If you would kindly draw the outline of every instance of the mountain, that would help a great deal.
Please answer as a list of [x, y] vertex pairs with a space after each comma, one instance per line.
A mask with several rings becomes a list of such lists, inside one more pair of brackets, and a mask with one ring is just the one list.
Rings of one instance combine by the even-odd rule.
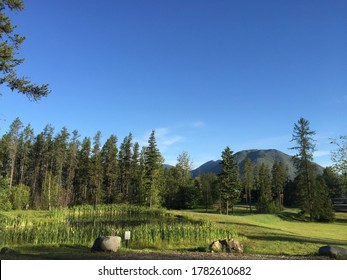
[[[281, 162], [287, 169], [289, 178], [294, 179], [295, 177], [296, 169], [293, 163], [292, 156], [288, 155], [284, 153], [274, 149], [264, 150], [254, 150], [246, 150], [238, 152], [234, 154], [235, 159], [239, 166], [240, 170], [244, 169], [243, 168], [243, 164], [246, 158], [249, 158], [252, 162], [254, 167], [259, 166], [263, 163], [267, 164], [271, 169], [275, 162]], [[218, 175], [221, 170], [221, 160], [213, 161], [212, 160], [205, 163], [196, 169], [192, 170], [192, 176], [193, 178], [201, 174], [210, 172]], [[317, 168], [317, 173], [322, 174], [324, 168], [316, 164]]]

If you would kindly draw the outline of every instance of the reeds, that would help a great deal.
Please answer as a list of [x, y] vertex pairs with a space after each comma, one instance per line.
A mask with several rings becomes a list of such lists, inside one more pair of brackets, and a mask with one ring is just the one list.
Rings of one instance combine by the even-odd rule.
[[123, 238], [125, 231], [131, 230], [131, 246], [134, 248], [156, 247], [161, 248], [166, 247], [197, 246], [205, 245], [215, 239], [236, 237], [236, 233], [233, 228], [212, 223], [208, 221], [192, 221], [186, 218], [176, 217], [165, 210], [161, 209], [152, 209], [130, 205], [100, 205], [95, 209], [91, 206], [81, 206], [68, 209], [57, 210], [51, 211], [45, 219], [32, 219], [27, 216], [18, 216], [14, 218], [3, 216], [0, 217], [0, 242], [1, 246], [20, 245], [74, 245], [91, 246], [98, 236], [103, 236], [110, 235], [112, 229], [116, 229], [116, 234]]

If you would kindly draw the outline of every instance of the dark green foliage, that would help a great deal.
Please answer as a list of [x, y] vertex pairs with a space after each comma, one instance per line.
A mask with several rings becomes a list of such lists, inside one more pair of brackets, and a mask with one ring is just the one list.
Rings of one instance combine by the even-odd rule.
[[119, 170], [118, 162], [117, 158], [118, 154], [118, 149], [116, 145], [118, 140], [116, 136], [112, 134], [107, 140], [102, 149], [101, 154], [103, 169], [103, 176], [104, 184], [105, 202], [108, 203], [112, 203], [116, 201], [116, 195], [117, 181]]
[[284, 192], [284, 188], [288, 180], [287, 176], [288, 176], [284, 166], [281, 162], [275, 162], [275, 163], [272, 168], [272, 192], [277, 204], [280, 209], [283, 209]]
[[163, 174], [163, 159], [157, 147], [155, 136], [155, 131], [152, 131], [148, 141], [148, 145], [145, 149], [144, 154], [144, 176], [143, 181], [145, 188], [144, 187], [145, 193], [145, 205], [149, 206], [150, 208], [154, 206], [160, 206], [161, 202], [160, 192], [163, 186], [164, 181]]
[[32, 83], [25, 77], [19, 77], [16, 72], [16, 67], [23, 63], [24, 59], [17, 57], [18, 51], [25, 39], [25, 37], [15, 33], [15, 26], [13, 26], [11, 20], [6, 14], [9, 10], [15, 12], [24, 10], [24, 3], [20, 0], [5, 0], [0, 2], [0, 74], [0, 85], [3, 84], [7, 85], [12, 91], [15, 90], [35, 100], [37, 100], [48, 95], [50, 92], [47, 84], [39, 86]]
[[321, 222], [331, 222], [334, 220], [335, 216], [333, 209], [332, 202], [329, 196], [328, 190], [326, 185], [324, 181], [325, 180], [321, 178], [316, 181], [314, 201], [314, 207], [312, 215], [313, 219], [313, 220]]
[[303, 215], [307, 214], [310, 216], [310, 220], [315, 221], [315, 220], [324, 221], [331, 221], [334, 215], [332, 207], [328, 207], [329, 194], [326, 185], [317, 180], [314, 163], [312, 163], [313, 157], [313, 153], [315, 149], [314, 139], [312, 137], [316, 133], [309, 128], [309, 121], [301, 117], [296, 125], [294, 123], [294, 127], [292, 139], [296, 144], [292, 149], [298, 151], [294, 158], [294, 162], [297, 168], [298, 172], [297, 180], [298, 184], [298, 191], [299, 205]]
[[242, 170], [243, 170], [243, 176], [242, 180], [244, 191], [244, 196], [247, 204], [249, 205], [250, 213], [252, 212], [252, 191], [254, 187], [254, 181], [253, 166], [252, 162], [248, 157], [244, 162]]
[[218, 182], [218, 177], [213, 173], [205, 173], [195, 178], [194, 182], [197, 189], [199, 189], [200, 196], [199, 199], [199, 205], [203, 206], [204, 207], [206, 211], [215, 204], [219, 197]]
[[191, 168], [192, 164], [189, 157], [188, 152], [184, 152], [178, 156], [176, 166], [170, 169], [165, 171], [166, 182], [165, 183], [165, 187], [163, 191], [163, 206], [169, 209], [189, 209], [194, 208], [197, 204], [200, 197], [201, 192], [199, 185], [195, 183], [191, 177]]
[[342, 198], [347, 196], [346, 186], [345, 185], [342, 178], [343, 176], [336, 173], [332, 167], [328, 167], [326, 168], [325, 168], [323, 173], [322, 178], [325, 182], [327, 186], [330, 198]]
[[238, 200], [239, 202], [242, 184], [239, 175], [239, 169], [237, 164], [234, 159], [232, 150], [227, 146], [222, 153], [222, 170], [219, 176], [219, 190], [221, 198], [224, 203], [226, 207], [226, 214], [229, 215], [229, 204], [231, 208], [233, 212], [233, 207]]
[[103, 167], [102, 163], [101, 144], [101, 133], [102, 132], [98, 131], [95, 136], [94, 139], [94, 143], [93, 147], [91, 160], [90, 179], [90, 185], [91, 201], [93, 204], [95, 208], [97, 204], [102, 203], [103, 203], [104, 194], [103, 191]]
[[11, 202], [14, 210], [20, 210], [28, 208], [30, 203], [30, 187], [23, 184], [19, 184], [21, 185], [13, 186], [11, 189]]
[[2, 177], [0, 177], [0, 210], [7, 211], [11, 210], [12, 209], [12, 205], [10, 200], [11, 194], [11, 188], [9, 187], [9, 183], [7, 179]]
[[279, 208], [274, 199], [273, 200], [273, 195], [271, 185], [272, 185], [271, 174], [269, 167], [264, 164], [262, 164], [258, 170], [258, 173], [256, 177], [256, 185], [259, 191], [259, 197], [256, 205], [258, 213], [275, 213], [277, 212]]
[[91, 161], [90, 157], [91, 153], [91, 139], [86, 137], [82, 142], [80, 151], [78, 152], [77, 157], [78, 166], [76, 170], [75, 185], [74, 184], [75, 191], [74, 189], [75, 194], [76, 194], [74, 198], [75, 204], [85, 204], [90, 203], [88, 199], [89, 195], [88, 190], [90, 178]]

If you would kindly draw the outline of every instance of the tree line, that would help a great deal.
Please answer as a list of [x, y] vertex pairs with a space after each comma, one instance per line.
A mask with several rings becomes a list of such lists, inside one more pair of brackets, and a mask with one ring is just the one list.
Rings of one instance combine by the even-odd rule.
[[[86, 136], [81, 140], [77, 129], [70, 133], [65, 127], [56, 133], [51, 125], [46, 125], [42, 132], [36, 135], [30, 125], [25, 126], [18, 117], [11, 124], [8, 131], [0, 138], [0, 197], [2, 209], [47, 209], [67, 207], [75, 205], [90, 204], [130, 203], [152, 207], [162, 206], [171, 209], [185, 209], [197, 207], [208, 209], [217, 207], [220, 213], [232, 214], [234, 205], [239, 202], [249, 205], [249, 212], [272, 213], [282, 210], [285, 205], [300, 207], [303, 214], [308, 214], [312, 220], [331, 220], [333, 216], [322, 211], [331, 208], [331, 197], [342, 197], [346, 195], [346, 173], [339, 172], [330, 167], [325, 169], [323, 175], [317, 176], [312, 160], [314, 145], [308, 121], [302, 119], [294, 126], [293, 141], [297, 144], [294, 148], [298, 153], [294, 158], [298, 173], [294, 181], [289, 180], [286, 168], [281, 162], [277, 162], [271, 167], [264, 164], [255, 167], [250, 159], [246, 159], [240, 167], [235, 161], [233, 151], [227, 146], [221, 155], [222, 172], [217, 175], [212, 173], [202, 174], [194, 178], [191, 177], [192, 162], [187, 152], [183, 152], [178, 156], [176, 165], [171, 168], [165, 168], [163, 158], [157, 146], [154, 130], [150, 135], [147, 145], [143, 147], [134, 141], [131, 132], [118, 144], [118, 138], [113, 134], [102, 144], [99, 130], [92, 139]], [[336, 164], [341, 171], [344, 154], [336, 152], [334, 156]], [[341, 138], [339, 144], [342, 151], [345, 139]]]

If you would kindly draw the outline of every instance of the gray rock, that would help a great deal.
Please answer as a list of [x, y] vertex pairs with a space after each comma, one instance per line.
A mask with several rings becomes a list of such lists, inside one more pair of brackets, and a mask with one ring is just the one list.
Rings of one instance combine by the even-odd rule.
[[120, 249], [121, 245], [121, 237], [117, 236], [108, 236], [104, 237], [99, 237], [95, 240], [93, 245], [91, 249], [91, 251], [109, 251], [116, 252]]
[[233, 239], [224, 239], [222, 240], [218, 240], [214, 241], [209, 245], [209, 249], [213, 252], [218, 252], [225, 251], [231, 253], [243, 253], [243, 248], [241, 244], [237, 241]]
[[4, 254], [11, 255], [16, 253], [16, 251], [7, 247], [3, 247], [0, 251], [0, 254]]
[[232, 239], [230, 239], [226, 242], [228, 243], [228, 247], [230, 251], [230, 252], [241, 253], [241, 255], [244, 251], [243, 252], [243, 247], [240, 243], [239, 241]]
[[341, 247], [335, 246], [322, 246], [324, 247], [320, 247], [318, 251], [318, 255], [323, 256], [327, 256], [336, 258], [337, 257], [347, 257], [347, 249]]

